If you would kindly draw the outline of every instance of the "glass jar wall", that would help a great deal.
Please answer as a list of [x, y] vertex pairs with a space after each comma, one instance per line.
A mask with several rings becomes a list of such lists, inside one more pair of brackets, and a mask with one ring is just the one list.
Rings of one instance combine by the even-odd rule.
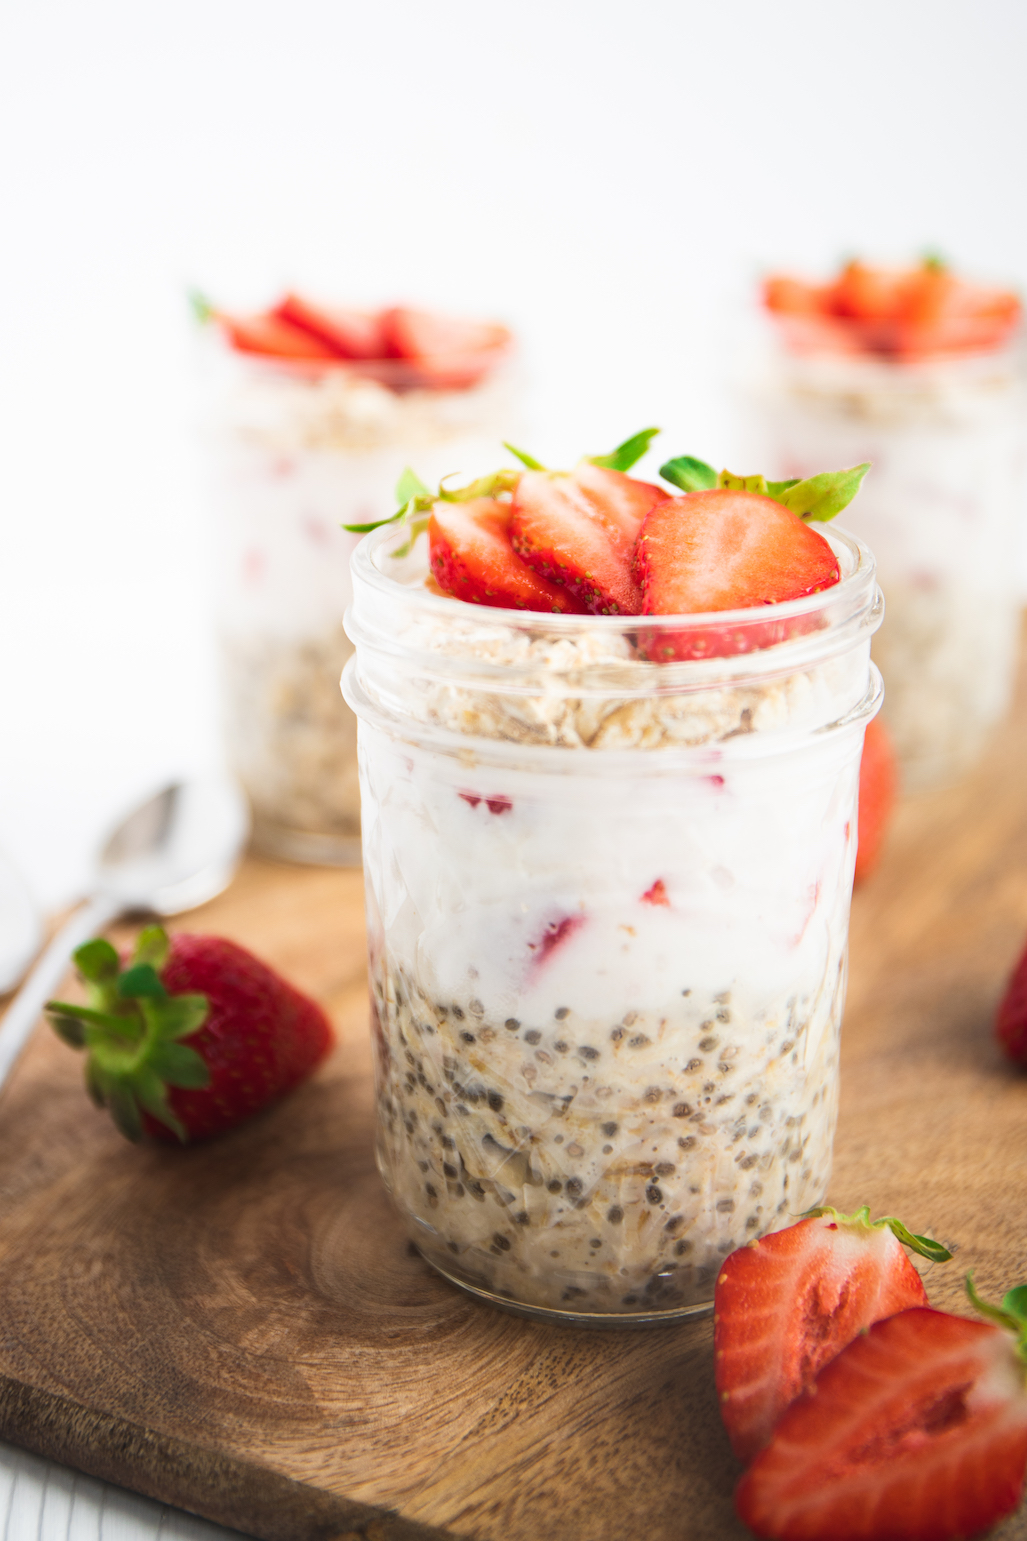
[[[844, 576], [837, 588], [766, 611], [683, 618], [556, 616], [479, 609], [426, 591], [424, 541], [402, 560], [392, 556], [403, 537], [385, 529], [366, 539], [354, 556], [354, 600], [347, 624], [357, 649], [343, 681], [359, 730], [381, 1172], [423, 1256], [462, 1287], [513, 1309], [594, 1323], [631, 1325], [707, 1309], [723, 1255], [823, 1199], [831, 1167], [861, 735], [881, 696], [868, 642], [881, 614], [872, 558], [855, 540], [830, 533]], [[725, 633], [747, 653], [660, 665], [641, 660], [655, 632], [695, 628]]]

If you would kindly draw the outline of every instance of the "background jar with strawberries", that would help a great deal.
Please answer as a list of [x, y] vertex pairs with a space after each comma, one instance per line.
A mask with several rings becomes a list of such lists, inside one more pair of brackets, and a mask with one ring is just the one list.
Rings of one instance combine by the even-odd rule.
[[[520, 611], [450, 598], [429, 575], [428, 537], [391, 526], [368, 536], [355, 553], [350, 633], [357, 647], [343, 683], [359, 724], [380, 1171], [422, 1254], [449, 1278], [477, 1295], [533, 1314], [595, 1324], [655, 1322], [709, 1308], [718, 1266], [730, 1251], [822, 1199], [828, 1182], [837, 1103], [838, 1051], [855, 838], [856, 787], [864, 726], [880, 704], [880, 681], [868, 655], [881, 604], [870, 551], [840, 531], [825, 535], [841, 576], [831, 587], [780, 604], [697, 614], [574, 613], [556, 602]], [[615, 495], [598, 485], [593, 462], [571, 473], [528, 472], [513, 491], [514, 550], [474, 500], [458, 520], [437, 503], [430, 530], [433, 569], [445, 583], [514, 583], [515, 549], [546, 550], [606, 495], [605, 547], [593, 546], [583, 578], [597, 584], [618, 550]], [[703, 520], [710, 493], [655, 506]], [[784, 511], [743, 491], [740, 502], [775, 519]], [[648, 584], [661, 558], [653, 546], [646, 558]]]
[[350, 648], [342, 624], [351, 595], [348, 559], [359, 538], [341, 526], [379, 521], [393, 512], [396, 481], [411, 458], [435, 476], [489, 462], [517, 416], [518, 386], [510, 333], [502, 326], [453, 320], [403, 308], [373, 314], [318, 307], [290, 294], [272, 310], [253, 316], [228, 315], [198, 301], [208, 345], [204, 351], [204, 457], [218, 540], [217, 595], [224, 723], [228, 757], [252, 805], [255, 845], [266, 853], [293, 860], [352, 865], [361, 861], [355, 720], [340, 696], [339, 679]]
[[887, 688], [884, 714], [897, 750], [904, 787], [913, 791], [952, 780], [973, 765], [1009, 704], [1015, 664], [1020, 602], [1018, 575], [1027, 490], [1027, 397], [1018, 297], [964, 282], [931, 258], [918, 268], [887, 270], [852, 261], [834, 282], [817, 286], [786, 277], [768, 279], [763, 299], [774, 324], [758, 367], [744, 389], [740, 453], [778, 476], [802, 476], [822, 464], [872, 462], [872, 469], [847, 522], [875, 551], [887, 612], [873, 648]]

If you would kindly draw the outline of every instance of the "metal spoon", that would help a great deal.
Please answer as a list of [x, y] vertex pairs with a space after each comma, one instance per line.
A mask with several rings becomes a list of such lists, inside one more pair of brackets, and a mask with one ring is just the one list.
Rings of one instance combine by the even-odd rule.
[[21, 874], [5, 855], [0, 851], [0, 995], [13, 990], [38, 950], [43, 939], [43, 929], [39, 911]]
[[249, 830], [249, 816], [239, 791], [226, 780], [213, 778], [171, 784], [134, 810], [111, 832], [96, 861], [89, 900], [70, 917], [49, 945], [0, 1022], [0, 1087], [18, 1058], [47, 999], [51, 997], [64, 974], [72, 951], [120, 915], [130, 911], [145, 911], [167, 917], [205, 902], [226, 888], [238, 864]]

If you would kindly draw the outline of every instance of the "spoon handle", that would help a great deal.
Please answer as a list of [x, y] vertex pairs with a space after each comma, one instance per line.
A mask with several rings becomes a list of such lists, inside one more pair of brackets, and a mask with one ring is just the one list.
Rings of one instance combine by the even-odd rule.
[[122, 906], [119, 900], [109, 895], [95, 896], [72, 914], [49, 944], [0, 1021], [0, 1087], [2, 1087], [29, 1037], [46, 1002], [52, 995], [66, 972], [71, 954], [80, 944], [94, 936], [119, 914]]

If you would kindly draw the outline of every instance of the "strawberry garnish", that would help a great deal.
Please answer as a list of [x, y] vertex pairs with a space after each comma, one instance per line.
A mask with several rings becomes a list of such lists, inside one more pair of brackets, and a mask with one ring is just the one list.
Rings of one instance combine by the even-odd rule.
[[490, 351], [507, 345], [510, 335], [505, 328], [497, 325], [439, 315], [435, 313], [404, 307], [397, 307], [383, 312], [379, 318], [387, 356], [424, 361], [441, 358], [453, 358]]
[[518, 556], [510, 544], [511, 504], [493, 497], [480, 497], [464, 502], [435, 500], [429, 524], [431, 570], [439, 587], [448, 595], [474, 603], [497, 607], [552, 612], [577, 611], [581, 609], [567, 587], [541, 576]]
[[812, 1390], [793, 1403], [737, 1488], [737, 1512], [757, 1536], [782, 1541], [951, 1541], [980, 1534], [1016, 1509], [1022, 1495], [1027, 1457], [1027, 1391], [1025, 1381], [1027, 1286], [1010, 1292], [999, 1309], [980, 1303], [968, 1282], [974, 1304], [996, 1324], [976, 1322], [919, 1305], [874, 1324], [821, 1371]]
[[233, 347], [238, 351], [277, 358], [301, 360], [327, 360], [337, 356], [335, 350], [321, 339], [273, 312], [241, 317], [218, 312], [217, 319], [227, 335]]
[[1014, 970], [999, 1008], [996, 1021], [996, 1035], [1007, 1057], [1017, 1064], [1027, 1065], [1027, 949], [1025, 949]]
[[972, 284], [958, 278], [938, 257], [928, 257], [917, 267], [883, 268], [852, 260], [831, 284], [817, 285], [779, 275], [766, 280], [763, 303], [782, 323], [786, 336], [799, 351], [863, 352], [911, 360], [998, 348], [1007, 341], [1021, 321], [1022, 307], [1018, 296], [1010, 291]]
[[380, 319], [375, 315], [363, 311], [316, 305], [298, 294], [288, 293], [271, 314], [303, 331], [323, 344], [337, 357], [358, 360], [382, 359], [385, 355], [386, 347]]
[[858, 807], [858, 840], [854, 880], [860, 882], [870, 875], [877, 863], [895, 803], [898, 779], [897, 762], [888, 731], [880, 717], [875, 717], [867, 724], [860, 767]]
[[312, 1071], [331, 1045], [332, 1031], [323, 1010], [237, 944], [217, 937], [178, 934], [170, 940], [160, 926], [144, 929], [126, 969], [111, 944], [100, 938], [78, 948], [73, 957], [88, 990], [89, 1006], [53, 1001], [47, 1007], [53, 1027], [68, 1044], [87, 1050], [86, 1084], [95, 1102], [108, 1108], [120, 1132], [136, 1141], [144, 1132], [159, 1139], [187, 1142], [224, 1132], [290, 1091]]
[[634, 550], [643, 519], [654, 505], [666, 501], [666, 494], [657, 486], [630, 478], [623, 473], [584, 462], [574, 472], [526, 471], [520, 478], [513, 496], [512, 545], [542, 576], [563, 582], [587, 610], [602, 614], [639, 614], [642, 608], [642, 593], [632, 574]]
[[783, 1410], [812, 1384], [821, 1368], [872, 1322], [928, 1300], [922, 1281], [906, 1255], [902, 1243], [937, 1262], [951, 1255], [935, 1241], [912, 1234], [893, 1217], [871, 1222], [866, 1207], [848, 1217], [832, 1209], [818, 1209], [795, 1224], [750, 1243], [730, 1255], [721, 1268], [715, 1288], [714, 1316], [715, 1372], [722, 1417], [736, 1454], [745, 1461], [767, 1442]]

